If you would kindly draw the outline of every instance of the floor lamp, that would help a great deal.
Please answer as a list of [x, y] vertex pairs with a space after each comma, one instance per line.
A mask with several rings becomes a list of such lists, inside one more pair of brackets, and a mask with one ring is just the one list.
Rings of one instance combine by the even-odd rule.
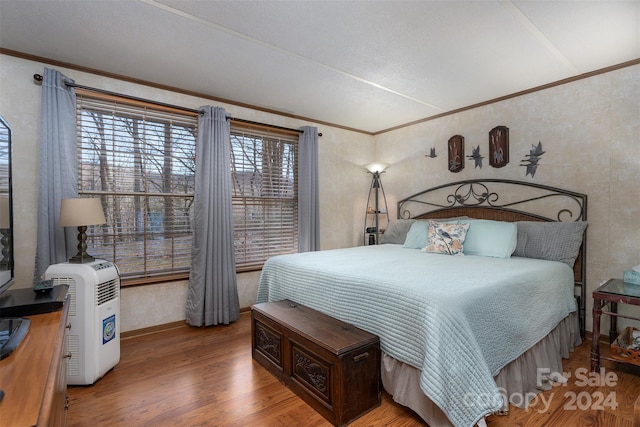
[[[365, 218], [365, 235], [369, 234], [369, 244], [380, 244], [380, 228], [379, 215], [382, 213], [386, 214], [388, 220], [388, 214], [386, 198], [380, 177], [381, 175], [390, 164], [385, 163], [372, 163], [365, 165], [365, 166], [372, 175], [372, 180], [367, 203], [367, 210]], [[368, 215], [374, 214], [374, 229], [372, 233], [368, 233], [369, 228], [366, 227]], [[380, 192], [382, 195], [384, 202], [385, 211], [381, 213], [380, 204]], [[372, 210], [369, 205], [372, 192], [374, 195], [374, 205]]]

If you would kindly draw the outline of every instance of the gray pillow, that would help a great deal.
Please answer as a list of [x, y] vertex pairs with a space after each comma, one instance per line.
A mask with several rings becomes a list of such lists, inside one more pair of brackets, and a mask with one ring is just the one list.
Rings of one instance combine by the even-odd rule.
[[398, 219], [398, 220], [390, 220], [387, 229], [381, 237], [381, 243], [396, 244], [403, 244], [405, 241], [408, 232], [411, 226], [416, 220], [414, 219]]
[[517, 223], [517, 241], [516, 248], [512, 256], [541, 259], [563, 262], [573, 268], [574, 264], [579, 252], [583, 239], [584, 232], [587, 227], [587, 221], [565, 222], [550, 222], [522, 221]]

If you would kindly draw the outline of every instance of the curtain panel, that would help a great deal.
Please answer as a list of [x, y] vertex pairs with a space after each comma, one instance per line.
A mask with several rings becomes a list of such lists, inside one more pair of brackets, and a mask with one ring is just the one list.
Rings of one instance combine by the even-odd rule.
[[224, 108], [207, 106], [200, 109], [204, 112], [199, 118], [196, 146], [196, 160], [194, 206], [194, 225], [192, 259], [186, 307], [186, 322], [194, 326], [228, 324], [239, 319], [239, 304], [235, 266], [232, 209], [232, 187], [230, 163], [230, 126]]
[[36, 259], [34, 277], [34, 283], [40, 281], [48, 266], [66, 261], [74, 254], [77, 247], [77, 229], [58, 226], [61, 200], [65, 198], [74, 198], [78, 196], [77, 179], [77, 167], [76, 102], [74, 88], [66, 86], [65, 82], [74, 82], [55, 70], [44, 68], [41, 97], [41, 129], [39, 155], [39, 185]]
[[318, 131], [316, 127], [306, 126], [301, 128], [303, 132], [300, 134], [298, 152], [299, 157], [298, 166], [298, 252], [320, 251], [319, 199], [318, 156]]

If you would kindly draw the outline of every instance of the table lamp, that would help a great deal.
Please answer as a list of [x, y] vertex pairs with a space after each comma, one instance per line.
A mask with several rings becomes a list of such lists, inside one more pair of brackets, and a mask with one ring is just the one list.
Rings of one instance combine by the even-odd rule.
[[59, 225], [65, 227], [70, 227], [77, 226], [78, 230], [78, 253], [68, 260], [71, 263], [86, 263], [94, 261], [95, 258], [91, 256], [86, 252], [87, 246], [86, 242], [87, 238], [86, 232], [89, 225], [100, 225], [106, 222], [100, 198], [68, 198], [61, 201]]

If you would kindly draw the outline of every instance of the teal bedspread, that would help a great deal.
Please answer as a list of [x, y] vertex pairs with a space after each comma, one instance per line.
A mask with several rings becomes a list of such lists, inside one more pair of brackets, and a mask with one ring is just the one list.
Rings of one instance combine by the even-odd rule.
[[504, 366], [518, 357], [555, 328], [560, 321], [576, 309], [573, 293], [573, 271], [564, 263], [514, 257], [508, 259], [432, 254], [388, 244], [279, 256], [269, 259], [264, 266], [259, 285], [257, 302], [290, 299], [357, 326], [379, 336], [382, 350], [395, 358], [421, 370], [420, 385], [425, 394], [444, 411], [455, 426], [471, 426], [484, 416], [501, 408], [502, 400], [493, 378]]

